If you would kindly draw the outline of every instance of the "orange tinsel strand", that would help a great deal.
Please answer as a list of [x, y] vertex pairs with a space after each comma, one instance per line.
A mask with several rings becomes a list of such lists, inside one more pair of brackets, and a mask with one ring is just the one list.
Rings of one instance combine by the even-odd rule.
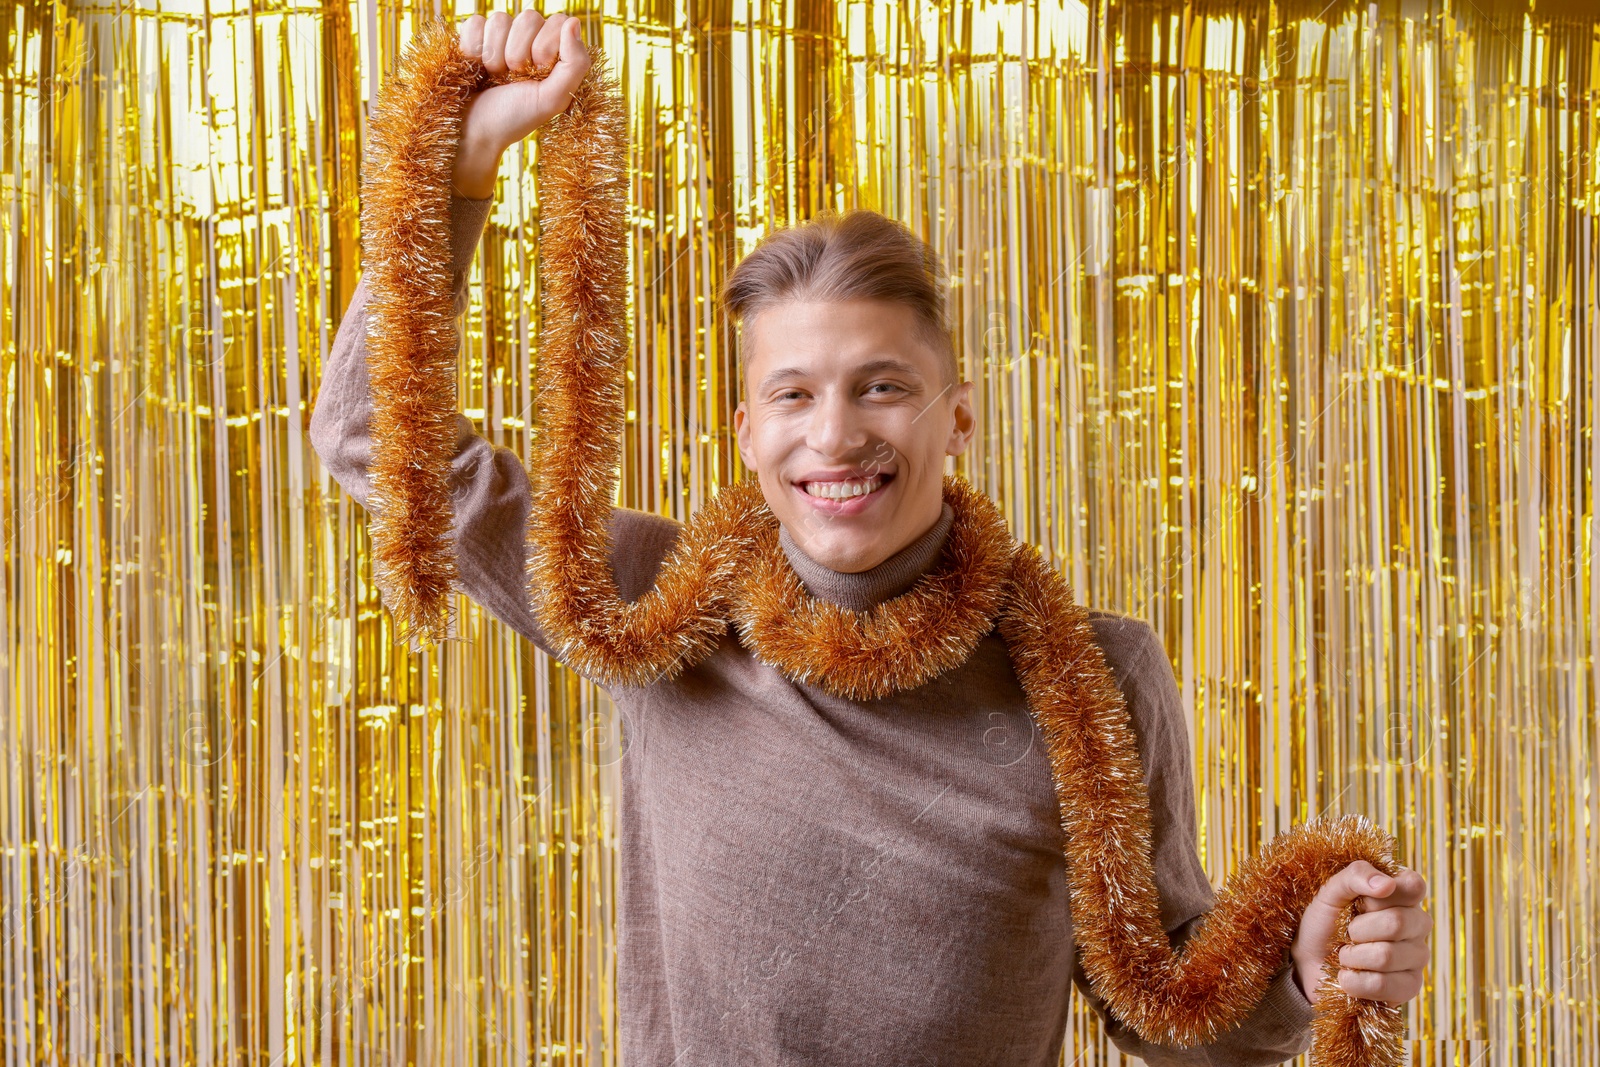
[[376, 102], [371, 124], [369, 161], [363, 176], [362, 222], [365, 269], [371, 295], [367, 320], [374, 456], [371, 468], [373, 520], [370, 525], [376, 583], [403, 633], [420, 641], [443, 638], [456, 569], [447, 539], [452, 523], [448, 480], [455, 433], [457, 340], [452, 304], [449, 197], [462, 107], [475, 86], [483, 66], [461, 53], [454, 35], [436, 24], [427, 24]]
[[591, 52], [591, 68], [568, 109], [543, 128], [539, 179], [542, 228], [539, 251], [543, 301], [537, 392], [538, 438], [532, 472], [537, 504], [530, 512], [528, 578], [531, 596], [565, 663], [581, 673], [619, 683], [641, 685], [710, 651], [727, 628], [725, 596], [741, 547], [718, 520], [723, 511], [710, 508], [697, 526], [680, 537], [666, 565], [676, 577], [631, 605], [621, 601], [610, 569], [607, 527], [619, 471], [624, 420], [623, 385], [627, 353], [625, 224], [627, 169], [626, 123], [621, 97], [602, 52]]
[[[965, 661], [985, 634], [999, 627], [1046, 743], [1060, 807], [1078, 948], [1091, 981], [1113, 1013], [1150, 1041], [1184, 1047], [1206, 1042], [1237, 1024], [1257, 1004], [1295, 935], [1301, 913], [1326, 879], [1357, 858], [1393, 875], [1393, 838], [1360, 816], [1314, 821], [1277, 837], [1229, 879], [1212, 910], [1177, 954], [1161, 926], [1151, 858], [1150, 812], [1136, 742], [1123, 700], [1070, 588], [1033, 547], [1015, 541], [995, 504], [960, 477], [943, 480], [956, 519], [939, 560], [908, 592], [868, 612], [855, 613], [809, 597], [781, 551], [776, 522], [754, 480], [727, 487], [685, 526], [647, 595], [623, 602], [609, 567], [608, 520], [618, 480], [623, 422], [626, 145], [621, 99], [602, 53], [570, 105], [543, 133], [541, 271], [545, 292], [528, 577], [540, 622], [572, 668], [608, 684], [643, 685], [672, 676], [710, 652], [732, 623], [755, 655], [792, 679], [864, 700], [922, 684]], [[449, 323], [447, 261], [449, 171], [464, 97], [494, 80], [458, 50], [453, 33], [435, 23], [420, 33], [404, 68], [381, 102], [369, 198], [369, 276], [381, 323], [373, 328], [372, 378], [382, 470], [373, 476], [383, 514], [373, 530], [384, 598], [398, 618], [425, 632], [438, 632], [451, 574], [447, 431], [454, 417], [454, 335]], [[1313, 1060], [1334, 1067], [1387, 1067], [1400, 1061], [1401, 1007], [1348, 998], [1337, 985], [1337, 946], [1326, 960], [1313, 1026]], [[1341, 947], [1353, 905], [1339, 925]]]

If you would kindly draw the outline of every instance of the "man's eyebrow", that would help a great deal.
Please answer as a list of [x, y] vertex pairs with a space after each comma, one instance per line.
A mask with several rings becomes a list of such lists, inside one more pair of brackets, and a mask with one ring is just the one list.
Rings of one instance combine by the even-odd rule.
[[922, 376], [918, 368], [913, 364], [903, 360], [888, 357], [884, 357], [866, 362], [857, 369], [862, 373], [876, 373], [882, 371], [897, 371], [920, 380]]
[[[856, 368], [857, 373], [868, 374], [883, 371], [897, 371], [908, 375], [920, 381], [922, 376], [917, 367], [906, 361], [888, 357], [884, 357], [865, 362]], [[790, 367], [775, 370], [764, 377], [758, 387], [758, 391], [764, 392], [781, 381], [791, 378], [806, 377], [809, 372], [802, 368]]]
[[759, 385], [758, 390], [763, 392], [780, 381], [790, 378], [803, 377], [806, 373], [803, 369], [790, 367], [776, 370], [765, 376]]

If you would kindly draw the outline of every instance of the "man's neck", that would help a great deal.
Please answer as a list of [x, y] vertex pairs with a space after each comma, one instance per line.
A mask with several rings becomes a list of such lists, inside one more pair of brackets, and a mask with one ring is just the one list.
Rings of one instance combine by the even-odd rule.
[[863, 611], [907, 591], [938, 559], [953, 521], [954, 512], [948, 503], [942, 502], [939, 518], [923, 533], [877, 565], [861, 572], [841, 572], [825, 566], [804, 553], [789, 534], [787, 527], [781, 527], [779, 537], [781, 546], [802, 583], [813, 596], [854, 611]]

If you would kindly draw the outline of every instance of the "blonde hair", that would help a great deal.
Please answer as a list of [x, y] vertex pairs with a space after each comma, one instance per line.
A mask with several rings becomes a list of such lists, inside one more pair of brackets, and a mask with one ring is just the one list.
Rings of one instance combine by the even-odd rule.
[[741, 260], [726, 281], [719, 298], [722, 310], [741, 325], [740, 370], [748, 363], [748, 348], [743, 339], [747, 328], [760, 312], [774, 305], [791, 301], [822, 302], [874, 299], [903, 304], [913, 310], [918, 326], [918, 337], [940, 360], [944, 386], [956, 384], [958, 371], [947, 310], [943, 267], [937, 252], [902, 223], [871, 210], [854, 209], [842, 214], [829, 209], [802, 223], [771, 232]]

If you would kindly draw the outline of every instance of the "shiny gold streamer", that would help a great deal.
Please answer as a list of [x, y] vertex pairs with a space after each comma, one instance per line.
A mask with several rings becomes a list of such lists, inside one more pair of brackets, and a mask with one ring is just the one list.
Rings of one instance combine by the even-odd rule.
[[[958, 470], [1008, 506], [1012, 530], [1039, 545], [1089, 604], [1140, 614], [1163, 631], [1193, 719], [1203, 858], [1218, 883], [1266, 840], [1311, 815], [1361, 811], [1398, 833], [1401, 854], [1431, 880], [1435, 954], [1409, 1020], [1416, 1063], [1600, 1063], [1596, 654], [1600, 644], [1600, 582], [1594, 569], [1600, 19], [1581, 4], [1342, 3], [773, 4], [583, 8], [586, 35], [613, 55], [631, 111], [634, 355], [622, 503], [684, 517], [743, 473], [726, 419], [738, 391], [731, 331], [710, 316], [715, 285], [762, 232], [827, 207], [869, 206], [909, 222], [947, 257], [967, 376], [979, 382], [983, 434]], [[462, 641], [417, 655], [396, 644], [373, 589], [362, 514], [322, 473], [304, 438], [319, 363], [360, 273], [357, 190], [366, 108], [412, 32], [417, 12], [391, 7], [122, 6], [27, 2], [7, 8], [0, 281], [5, 589], [0, 597], [0, 1049], [6, 1062], [571, 1062], [615, 1062], [612, 787], [627, 741], [609, 701], [462, 601]], [[509, 156], [467, 323], [461, 398], [486, 434], [527, 454], [537, 324], [535, 142]], [[1115, 1056], [1080, 1005], [1064, 1058], [1094, 1064]]]

